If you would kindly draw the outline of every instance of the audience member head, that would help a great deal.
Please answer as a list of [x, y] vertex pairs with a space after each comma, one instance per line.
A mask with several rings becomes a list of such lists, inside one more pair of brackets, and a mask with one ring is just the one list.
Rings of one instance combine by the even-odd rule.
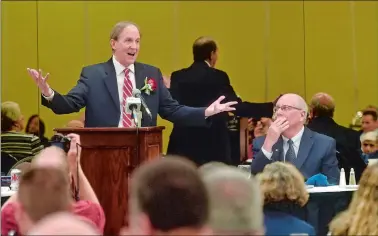
[[372, 105], [368, 105], [364, 110], [365, 111], [369, 111], [367, 110], [374, 111], [377, 113], [378, 113], [378, 109], [377, 106]]
[[210, 203], [210, 225], [215, 235], [264, 235], [262, 201], [262, 196], [260, 192], [259, 185], [254, 177], [248, 178], [249, 174], [244, 171], [235, 167], [227, 166], [213, 166], [213, 168], [203, 169], [202, 175], [208, 191]]
[[39, 115], [35, 114], [28, 119], [25, 130], [26, 133], [33, 134], [40, 137], [43, 137], [45, 133], [45, 126], [44, 122], [40, 119]]
[[303, 127], [307, 119], [308, 109], [307, 105], [303, 98], [296, 94], [285, 94], [279, 98], [274, 108], [274, 119], [277, 119], [281, 117], [286, 119], [289, 123], [289, 127], [283, 133], [284, 136], [291, 138], [297, 134]]
[[80, 120], [72, 120], [68, 122], [66, 126], [66, 128], [84, 128], [84, 122], [83, 122]]
[[375, 153], [378, 149], [378, 131], [371, 131], [361, 134], [360, 138], [361, 144], [361, 148], [362, 152], [366, 154]]
[[363, 113], [361, 124], [361, 129], [362, 127], [363, 132], [373, 131], [377, 129], [378, 129], [378, 116], [376, 111], [370, 110], [364, 110]]
[[18, 200], [15, 210], [15, 217], [21, 234], [25, 235], [30, 228], [37, 222], [49, 214], [64, 211], [69, 211], [71, 208], [71, 201], [72, 199], [69, 193], [69, 183], [68, 176], [63, 171], [56, 168], [40, 167], [33, 167], [21, 175], [19, 185], [19, 189], [17, 194]]
[[271, 124], [272, 120], [270, 118], [262, 117], [259, 121], [258, 120], [254, 129], [254, 137], [258, 137], [266, 135], [269, 128]]
[[308, 202], [309, 195], [306, 189], [303, 175], [299, 172], [297, 168], [291, 164], [287, 163], [279, 162], [275, 162], [265, 166], [264, 170], [258, 177], [263, 195], [264, 195], [264, 206], [271, 203], [284, 202], [291, 202], [296, 204], [300, 206], [304, 206]]
[[335, 109], [335, 104], [334, 100], [329, 94], [323, 93], [316, 93], [312, 98], [310, 104], [310, 115], [312, 118], [319, 117], [328, 117], [333, 118]]
[[228, 167], [228, 165], [221, 162], [212, 161], [202, 165], [198, 168], [199, 173], [202, 174], [206, 173], [214, 169], [218, 169], [222, 167]]
[[204, 184], [194, 164], [185, 159], [172, 156], [166, 156], [166, 158], [149, 161], [145, 163], [135, 170], [131, 179], [131, 187], [129, 203], [129, 229], [131, 234], [159, 235], [166, 235], [170, 234], [175, 235], [182, 234], [189, 235], [202, 234], [208, 230], [207, 225], [209, 211], [208, 207], [208, 198]]
[[83, 218], [77, 215], [71, 213], [65, 212], [55, 213], [50, 215], [46, 217], [41, 220], [31, 228], [27, 235], [33, 235], [37, 236], [42, 235], [101, 235], [101, 233], [89, 222]]
[[22, 114], [20, 109], [19, 104], [16, 103], [11, 101], [6, 101], [1, 104], [1, 132], [15, 131], [20, 132], [24, 129], [24, 118]]
[[66, 153], [60, 148], [53, 146], [44, 149], [36, 156], [34, 157], [32, 162], [32, 166], [37, 167], [43, 167], [56, 168], [68, 173], [69, 171]]
[[110, 39], [110, 43], [112, 50], [114, 56], [119, 63], [126, 67], [134, 63], [137, 58], [139, 51], [140, 47], [140, 43], [141, 37], [139, 27], [135, 23], [124, 21], [116, 23], [111, 32]]
[[362, 174], [359, 184], [358, 191], [354, 192], [352, 200], [347, 210], [344, 211], [333, 219], [330, 225], [330, 232], [334, 235], [378, 235], [377, 219], [378, 213], [378, 203], [377, 205], [378, 197], [378, 163], [368, 166]]
[[202, 37], [197, 38], [194, 43], [192, 48], [193, 52], [193, 57], [195, 62], [202, 62], [207, 61], [210, 65], [210, 66], [214, 68], [218, 58], [218, 50], [216, 42], [212, 39], [211, 38], [202, 36]]

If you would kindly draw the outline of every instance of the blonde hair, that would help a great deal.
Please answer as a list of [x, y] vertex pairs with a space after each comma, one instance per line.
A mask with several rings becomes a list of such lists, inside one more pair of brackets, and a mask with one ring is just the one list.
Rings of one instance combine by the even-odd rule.
[[303, 175], [299, 172], [297, 168], [291, 164], [287, 163], [279, 162], [275, 162], [266, 166], [263, 171], [258, 177], [260, 181], [260, 185], [264, 196], [264, 204], [288, 200], [297, 203], [301, 206], [303, 206], [308, 202], [309, 195], [305, 187]]
[[330, 224], [330, 230], [333, 235], [378, 235], [378, 226], [377, 222], [378, 210], [378, 162], [372, 165], [369, 165], [362, 174], [359, 184], [359, 189], [354, 194], [351, 202], [347, 210], [338, 215]]
[[20, 108], [18, 104], [12, 101], [6, 101], [1, 104], [1, 131], [3, 132], [10, 131], [15, 123], [16, 121], [20, 120], [22, 116]]

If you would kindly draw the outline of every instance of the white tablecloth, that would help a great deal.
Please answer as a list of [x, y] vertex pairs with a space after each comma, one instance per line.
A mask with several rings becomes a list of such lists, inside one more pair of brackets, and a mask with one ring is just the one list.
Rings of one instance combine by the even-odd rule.
[[1, 197], [9, 197], [16, 193], [16, 191], [9, 190], [11, 189], [8, 187], [1, 187]]
[[355, 191], [358, 189], [358, 185], [353, 185], [342, 187], [341, 187], [337, 185], [337, 186], [318, 187], [316, 187], [308, 188], [308, 192], [311, 193], [319, 193], [336, 192]]

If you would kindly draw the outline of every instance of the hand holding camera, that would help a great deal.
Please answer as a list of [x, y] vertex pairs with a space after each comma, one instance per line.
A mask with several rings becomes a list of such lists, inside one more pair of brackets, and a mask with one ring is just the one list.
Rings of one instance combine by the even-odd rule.
[[70, 167], [70, 169], [76, 169], [79, 165], [80, 167], [81, 146], [80, 137], [79, 135], [70, 133], [72, 134], [68, 134], [67, 137], [71, 140], [70, 143], [70, 147], [67, 154], [67, 160]]

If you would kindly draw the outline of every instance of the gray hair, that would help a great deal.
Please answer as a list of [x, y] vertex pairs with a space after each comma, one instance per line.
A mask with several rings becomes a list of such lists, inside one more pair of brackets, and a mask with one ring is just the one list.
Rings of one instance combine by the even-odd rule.
[[210, 202], [210, 225], [216, 234], [230, 234], [234, 235], [241, 234], [261, 234], [264, 228], [263, 223], [263, 201], [258, 182], [254, 177], [248, 178], [248, 173], [238, 168], [229, 166], [230, 167], [221, 167], [212, 169], [202, 175], [208, 191]]
[[110, 39], [117, 40], [118, 40], [118, 38], [123, 31], [123, 30], [129, 26], [135, 26], [138, 30], [140, 34], [140, 29], [137, 24], [136, 24], [132, 22], [126, 21], [122, 21], [117, 23], [116, 23], [113, 28], [110, 35]]

